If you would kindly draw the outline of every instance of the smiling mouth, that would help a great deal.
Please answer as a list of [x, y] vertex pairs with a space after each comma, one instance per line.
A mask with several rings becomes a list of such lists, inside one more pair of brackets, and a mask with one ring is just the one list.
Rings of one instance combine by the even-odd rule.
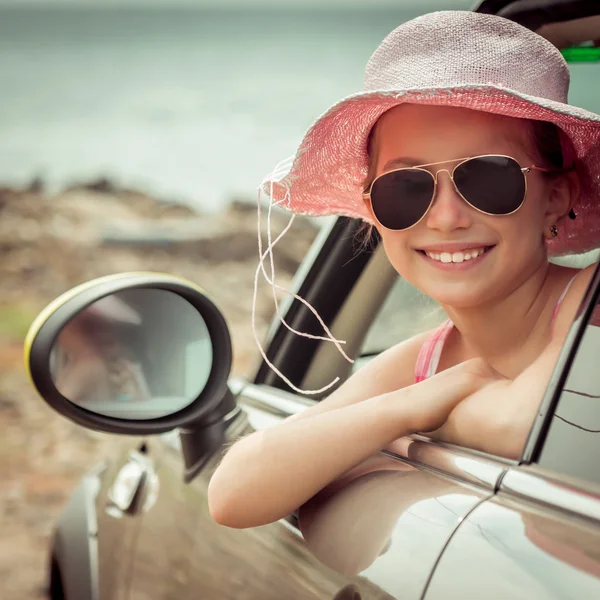
[[472, 248], [464, 251], [448, 252], [427, 251], [423, 250], [416, 250], [420, 253], [435, 261], [447, 264], [450, 263], [461, 263], [467, 261], [473, 260], [483, 255], [491, 250], [495, 246], [484, 246], [477, 248]]

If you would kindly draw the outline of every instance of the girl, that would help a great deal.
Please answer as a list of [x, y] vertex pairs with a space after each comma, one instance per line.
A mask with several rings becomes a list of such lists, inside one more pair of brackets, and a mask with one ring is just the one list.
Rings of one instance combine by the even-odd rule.
[[558, 49], [534, 32], [501, 17], [462, 11], [445, 11], [425, 15], [401, 25], [385, 39], [366, 65], [365, 91], [345, 99], [326, 112], [308, 131], [285, 176], [271, 175], [264, 186], [274, 202], [297, 214], [341, 214], [365, 220], [377, 228], [388, 258], [400, 275], [439, 302], [450, 319], [441, 327], [398, 344], [358, 371], [324, 401], [270, 430], [255, 433], [234, 444], [211, 479], [208, 504], [215, 521], [233, 527], [250, 527], [272, 522], [298, 509], [325, 487], [382, 450], [401, 443], [400, 437], [417, 433], [513, 459], [518, 458], [565, 337], [592, 273], [590, 268], [579, 271], [550, 263], [547, 256], [590, 250], [598, 240], [600, 169], [600, 116], [566, 104], [570, 72]]

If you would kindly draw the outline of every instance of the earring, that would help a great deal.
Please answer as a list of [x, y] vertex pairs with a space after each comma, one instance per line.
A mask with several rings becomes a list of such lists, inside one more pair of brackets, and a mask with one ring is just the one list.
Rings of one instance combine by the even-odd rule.
[[556, 237], [558, 234], [558, 228], [556, 225], [552, 225], [550, 228], [550, 234], [552, 238]]

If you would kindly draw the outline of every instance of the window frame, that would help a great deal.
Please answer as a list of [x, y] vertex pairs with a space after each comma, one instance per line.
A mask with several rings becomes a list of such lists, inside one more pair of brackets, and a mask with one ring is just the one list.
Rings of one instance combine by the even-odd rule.
[[554, 370], [547, 387], [536, 418], [531, 429], [519, 462], [521, 465], [538, 463], [547, 436], [564, 387], [576, 358], [577, 353], [600, 294], [600, 260], [595, 265], [594, 273], [589, 283], [556, 363]]
[[[356, 235], [363, 224], [359, 221], [340, 216], [329, 225], [324, 226], [302, 264], [291, 290], [311, 303], [321, 316], [328, 327], [332, 327], [361, 275], [372, 261], [379, 244], [379, 237], [374, 233], [367, 250], [357, 251]], [[564, 344], [540, 405], [537, 416], [531, 428], [522, 453], [516, 464], [526, 464], [537, 463], [563, 388], [573, 363], [588, 322], [600, 293], [600, 264], [599, 260]], [[295, 385], [302, 387], [320, 350], [324, 343], [298, 336], [283, 325], [275, 315], [266, 344], [266, 355], [273, 364], [288, 376]], [[322, 336], [322, 329], [312, 331], [316, 321], [308, 309], [296, 299], [292, 299], [280, 310], [290, 327]], [[256, 385], [264, 385], [281, 390], [294, 393], [281, 378], [274, 373], [263, 358], [251, 382]], [[319, 401], [320, 397], [312, 396], [310, 400]]]
[[[309, 302], [330, 329], [363, 272], [372, 259], [379, 244], [379, 237], [374, 229], [367, 247], [362, 249], [358, 237], [364, 225], [362, 221], [339, 216], [331, 225], [326, 225], [316, 239], [299, 269], [290, 291]], [[303, 337], [291, 332], [275, 315], [267, 337], [265, 354], [270, 362], [288, 377], [295, 386], [301, 387], [323, 342]], [[322, 336], [323, 330], [309, 309], [297, 299], [293, 298], [279, 308], [289, 326], [299, 331]], [[260, 385], [266, 385], [285, 391], [292, 391], [286, 383], [272, 371], [266, 361], [262, 359], [251, 382]]]

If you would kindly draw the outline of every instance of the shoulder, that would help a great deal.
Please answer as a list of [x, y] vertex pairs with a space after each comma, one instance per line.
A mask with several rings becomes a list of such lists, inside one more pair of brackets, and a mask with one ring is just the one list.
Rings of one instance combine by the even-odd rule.
[[557, 314], [554, 328], [557, 338], [564, 339], [576, 315], [577, 311], [594, 273], [597, 264], [593, 264], [577, 272], [574, 270], [574, 277], [570, 286], [561, 304]]
[[353, 374], [337, 389], [326, 398], [315, 405], [302, 412], [287, 418], [286, 421], [304, 418], [328, 411], [344, 407], [409, 386], [414, 384], [415, 367], [420, 350], [426, 340], [436, 330], [431, 330], [410, 338], [396, 345], [381, 353]]
[[353, 386], [368, 386], [369, 392], [373, 395], [382, 394], [414, 384], [414, 376], [416, 363], [420, 352], [423, 345], [437, 329], [431, 329], [401, 342], [382, 352], [374, 358], [351, 377], [347, 383]]

